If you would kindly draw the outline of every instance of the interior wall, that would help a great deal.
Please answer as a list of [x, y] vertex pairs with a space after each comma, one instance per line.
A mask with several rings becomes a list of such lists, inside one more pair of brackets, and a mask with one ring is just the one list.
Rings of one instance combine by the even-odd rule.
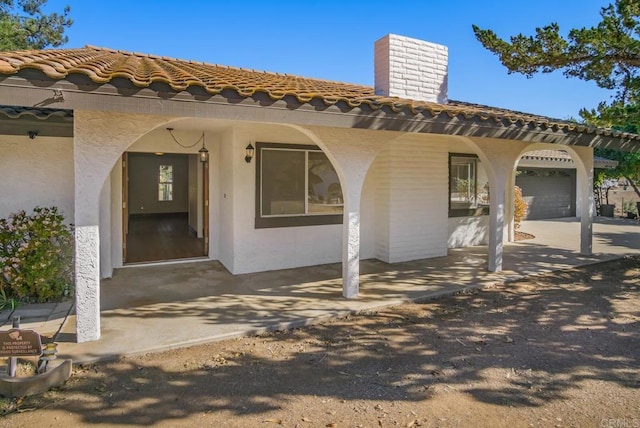
[[[189, 164], [188, 157], [184, 155], [166, 154], [160, 156], [152, 154], [138, 153], [129, 153], [129, 191], [128, 200], [129, 214], [183, 213], [189, 210]], [[158, 201], [159, 169], [161, 165], [173, 165], [173, 199], [169, 201]]]
[[74, 223], [74, 161], [73, 138], [37, 137], [31, 140], [26, 136], [14, 136], [0, 135], [0, 174], [3, 178], [0, 182], [0, 218], [4, 218], [12, 213], [22, 210], [29, 212], [37, 206], [56, 206], [64, 216], [68, 223]]

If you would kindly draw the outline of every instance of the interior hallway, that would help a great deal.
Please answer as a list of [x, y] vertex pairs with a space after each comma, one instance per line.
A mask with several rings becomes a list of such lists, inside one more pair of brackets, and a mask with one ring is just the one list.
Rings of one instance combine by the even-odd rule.
[[168, 213], [166, 214], [141, 214], [129, 216], [129, 228], [127, 236], [127, 246], [126, 263], [137, 263], [199, 257], [204, 256], [204, 238], [199, 238], [190, 230], [188, 222], [188, 213]]

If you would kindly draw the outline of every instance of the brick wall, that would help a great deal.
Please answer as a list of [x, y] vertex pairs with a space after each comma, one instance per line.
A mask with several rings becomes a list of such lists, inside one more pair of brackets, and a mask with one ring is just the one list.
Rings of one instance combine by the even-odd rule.
[[447, 156], [446, 145], [413, 141], [392, 144], [379, 155], [374, 164], [376, 176], [376, 258], [391, 263], [446, 255], [448, 231], [447, 226]]
[[390, 34], [375, 42], [375, 93], [380, 95], [441, 103], [447, 103], [448, 75], [448, 47], [441, 45], [397, 35]]

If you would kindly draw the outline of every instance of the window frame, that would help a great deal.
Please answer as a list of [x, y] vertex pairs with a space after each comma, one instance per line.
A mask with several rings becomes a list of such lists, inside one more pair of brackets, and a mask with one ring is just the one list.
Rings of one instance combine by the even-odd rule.
[[[174, 164], [158, 164], [158, 191], [157, 202], [173, 202], [174, 198], [173, 197], [174, 171]], [[162, 181], [162, 167], [169, 168], [171, 179], [170, 181]], [[168, 186], [170, 190], [169, 199], [161, 199], [160, 194], [161, 196], [163, 186]]]
[[[315, 145], [290, 144], [261, 142], [256, 142], [256, 149], [255, 162], [256, 166], [255, 185], [255, 229], [267, 228], [292, 227], [318, 225], [343, 224], [343, 213], [337, 214], [307, 214], [308, 208], [308, 190], [305, 191], [305, 214], [292, 214], [280, 216], [262, 216], [262, 150], [265, 149], [291, 151], [318, 152], [322, 152], [321, 148]], [[308, 155], [305, 155], [305, 181], [308, 180]]]
[[469, 158], [475, 160], [474, 167], [474, 199], [478, 200], [478, 167], [480, 160], [478, 156], [474, 154], [464, 153], [449, 153], [448, 160], [448, 217], [452, 218], [457, 217], [473, 217], [487, 215], [489, 214], [489, 206], [485, 205], [468, 208], [452, 208], [452, 202], [451, 198], [452, 194], [452, 158]]

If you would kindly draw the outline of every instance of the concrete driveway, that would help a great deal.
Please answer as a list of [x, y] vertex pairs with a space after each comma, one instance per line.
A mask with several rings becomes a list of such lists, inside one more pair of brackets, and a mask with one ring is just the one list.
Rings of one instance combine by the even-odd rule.
[[259, 333], [268, 330], [296, 327], [355, 312], [375, 309], [408, 301], [425, 300], [447, 294], [540, 273], [594, 263], [640, 252], [640, 224], [631, 220], [597, 218], [594, 224], [594, 256], [579, 256], [580, 223], [575, 219], [533, 221], [525, 222], [520, 230], [536, 235], [535, 239], [505, 245], [504, 271], [492, 274], [486, 271], [486, 246], [452, 250], [444, 257], [390, 265], [376, 260], [361, 261], [361, 293], [359, 298], [350, 300], [342, 298], [341, 265], [335, 264], [232, 276], [218, 262], [206, 261], [118, 269], [113, 278], [102, 282], [102, 338], [98, 341], [81, 344], [74, 344], [75, 321], [72, 315], [68, 318], [58, 339], [61, 354], [72, 357], [76, 361], [91, 361], [113, 358], [126, 354], [143, 353]]

